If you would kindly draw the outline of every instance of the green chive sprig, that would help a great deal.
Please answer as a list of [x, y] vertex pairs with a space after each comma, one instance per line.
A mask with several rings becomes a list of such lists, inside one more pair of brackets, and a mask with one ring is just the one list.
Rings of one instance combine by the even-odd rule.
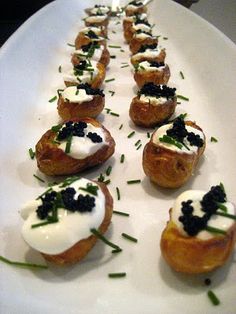
[[125, 233], [122, 233], [122, 237], [124, 237], [124, 238], [136, 243], [138, 242], [138, 239], [135, 238]]
[[123, 153], [120, 158], [120, 163], [124, 163], [125, 157], [125, 155]]
[[121, 116], [119, 114], [114, 112], [110, 112], [110, 115], [118, 117]]
[[211, 142], [215, 142], [215, 143], [219, 141], [214, 137], [212, 135], [210, 139]]
[[115, 78], [110, 78], [112, 79], [107, 79], [106, 78], [105, 83], [111, 82], [115, 80]]
[[104, 235], [100, 233], [97, 229], [94, 228], [90, 230], [93, 235], [94, 235], [101, 240], [106, 244], [116, 250], [121, 250], [121, 248], [117, 245], [113, 243], [107, 239], [106, 239]]
[[179, 72], [179, 73], [182, 79], [185, 79], [184, 75], [182, 71]]
[[177, 98], [182, 100], [189, 101], [189, 98], [182, 95], [177, 95]]
[[108, 45], [109, 48], [115, 48], [120, 49], [122, 47], [118, 45]]
[[43, 265], [31, 263], [29, 263], [14, 261], [10, 260], [0, 255], [0, 261], [1, 261], [7, 264], [15, 266], [27, 268], [48, 269], [48, 266], [47, 265]]
[[122, 273], [109, 273], [108, 276], [110, 278], [119, 278], [126, 277], [126, 273], [124, 272], [120, 272]]
[[119, 128], [120, 131], [123, 127], [123, 124], [121, 124]]
[[127, 184], [137, 184], [141, 183], [141, 180], [139, 179], [135, 180], [131, 180], [127, 181]]
[[106, 175], [109, 176], [110, 175], [112, 170], [112, 166], [109, 166], [106, 170]]
[[129, 217], [130, 215], [130, 214], [125, 212], [114, 210], [113, 209], [113, 213], [119, 215]]
[[118, 200], [120, 200], [121, 196], [120, 191], [118, 187], [116, 187], [117, 199]]
[[170, 144], [175, 146], [179, 148], [180, 149], [182, 149], [183, 146], [184, 145], [173, 138], [167, 135], [163, 135], [163, 137], [159, 138], [160, 142], [162, 142]]
[[45, 183], [45, 180], [44, 180], [35, 174], [32, 175], [39, 181], [43, 183]]
[[135, 131], [131, 131], [133, 132], [129, 133], [127, 137], [129, 138], [133, 137], [136, 132]]
[[51, 103], [54, 102], [56, 99], [57, 101], [57, 96], [56, 96], [52, 97], [52, 98], [47, 101]]
[[35, 156], [35, 153], [32, 148], [29, 148], [28, 152], [31, 159], [33, 160]]
[[227, 233], [227, 232], [221, 229], [209, 226], [206, 226], [205, 230], [209, 232], [219, 234], [226, 235]]
[[220, 304], [220, 300], [219, 299], [212, 290], [209, 290], [207, 293], [208, 297], [212, 303], [212, 304], [216, 306]]

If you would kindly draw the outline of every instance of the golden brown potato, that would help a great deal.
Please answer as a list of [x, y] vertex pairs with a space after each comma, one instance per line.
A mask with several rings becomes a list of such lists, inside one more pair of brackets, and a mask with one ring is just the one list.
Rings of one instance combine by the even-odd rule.
[[[100, 59], [97, 61], [102, 64], [106, 67], [107, 67], [110, 61], [110, 55], [109, 50], [104, 46], [100, 46], [104, 48], [103, 49]], [[81, 60], [84, 60], [85, 57], [81, 57], [79, 54], [75, 53], [72, 56], [71, 61], [73, 65], [78, 65]], [[90, 58], [93, 59], [93, 58], [94, 57]]]
[[170, 70], [168, 65], [164, 65], [166, 66], [161, 70], [158, 70], [158, 68], [154, 71], [144, 71], [138, 68], [135, 72], [134, 77], [135, 80], [139, 88], [140, 88], [145, 84], [149, 82], [152, 82], [157, 85], [163, 84], [167, 84], [169, 80], [170, 76]]
[[[41, 253], [46, 260], [61, 266], [68, 264], [72, 264], [78, 262], [85, 257], [97, 242], [97, 237], [92, 234], [88, 238], [81, 240], [69, 249], [62, 253], [55, 255]], [[105, 196], [105, 215], [103, 221], [98, 229], [101, 234], [104, 234], [108, 228], [110, 224], [113, 211], [113, 200], [111, 195], [109, 191], [104, 183], [93, 181], [98, 184]]]
[[82, 46], [85, 46], [92, 42], [98, 43], [98, 44], [106, 46], [106, 39], [102, 37], [102, 33], [99, 38], [91, 38], [84, 33], [82, 32], [80, 32], [77, 36], [75, 40], [75, 48], [77, 49], [81, 49]]
[[[145, 174], [149, 177], [151, 181], [162, 187], [169, 188], [177, 188], [181, 186], [190, 178], [194, 171], [201, 155], [203, 154], [205, 147], [205, 135], [204, 138], [204, 145], [198, 148], [197, 153], [188, 154], [184, 152], [180, 153], [177, 152], [153, 143], [152, 139], [155, 133], [155, 131], [152, 135], [151, 140], [146, 145], [143, 152], [143, 167]], [[186, 121], [185, 124], [202, 131], [201, 128], [191, 121]]]
[[160, 245], [162, 254], [167, 263], [176, 271], [191, 274], [197, 274], [211, 271], [224, 264], [232, 252], [234, 247], [236, 236], [236, 221], [230, 230], [228, 231], [226, 235], [219, 235], [207, 240], [202, 240], [195, 237], [188, 237], [181, 234], [174, 222], [171, 219], [162, 233]]
[[146, 13], [147, 11], [147, 7], [142, 5], [143, 6], [137, 6], [136, 8], [132, 8], [128, 7], [125, 9], [125, 12], [126, 16], [131, 16], [135, 14], [137, 14]]
[[[97, 64], [98, 74], [92, 77], [92, 81], [87, 82], [91, 85], [92, 88], [100, 88], [105, 78], [106, 72], [105, 66], [102, 64], [98, 62]], [[80, 81], [72, 81], [64, 80], [65, 85], [68, 87], [68, 86], [72, 86], [77, 85], [81, 83]]]
[[108, 15], [105, 19], [101, 20], [95, 20], [96, 17], [100, 17], [95, 15], [94, 16], [90, 16], [85, 19], [85, 25], [89, 27], [90, 26], [99, 27], [103, 27], [107, 28], [109, 21]]
[[130, 18], [124, 18], [123, 21], [123, 30], [124, 32], [129, 30], [132, 26], [134, 21], [134, 18], [132, 17]]
[[83, 118], [87, 117], [94, 118], [101, 113], [103, 109], [105, 104], [105, 98], [99, 95], [94, 95], [93, 99], [90, 101], [88, 101], [80, 103], [75, 103], [64, 100], [62, 96], [60, 96], [58, 100], [57, 107], [58, 113], [63, 120], [67, 120], [77, 118]]
[[59, 144], [55, 141], [57, 134], [55, 131], [49, 130], [43, 135], [39, 141], [36, 146], [36, 155], [37, 163], [39, 170], [48, 175], [69, 175], [78, 173], [84, 170], [100, 164], [104, 162], [113, 155], [115, 148], [115, 142], [110, 133], [110, 132], [97, 121], [91, 118], [77, 119], [79, 118], [70, 120], [71, 121], [76, 122], [83, 121], [92, 124], [93, 126], [102, 128], [105, 134], [106, 145], [104, 145], [98, 150], [94, 154], [90, 155], [83, 159], [76, 159], [72, 157], [65, 153], [62, 149], [58, 148]]
[[131, 62], [134, 66], [143, 61], [147, 61], [164, 62], [165, 60], [166, 54], [165, 49], [161, 49], [159, 54], [158, 54], [155, 56], [154, 57], [145, 53], [138, 53], [134, 54], [131, 58]]
[[131, 103], [129, 111], [129, 115], [134, 124], [138, 126], [145, 127], [150, 128], [148, 127], [153, 127], [169, 119], [174, 112], [177, 104], [177, 101], [176, 96], [173, 100], [169, 100], [162, 104], [156, 105], [148, 102], [144, 102], [140, 100], [138, 96], [134, 97]]
[[135, 36], [134, 35], [130, 41], [129, 46], [129, 47], [132, 54], [136, 54], [143, 45], [147, 45], [158, 44], [158, 38], [153, 36], [153, 37], [140, 38]]

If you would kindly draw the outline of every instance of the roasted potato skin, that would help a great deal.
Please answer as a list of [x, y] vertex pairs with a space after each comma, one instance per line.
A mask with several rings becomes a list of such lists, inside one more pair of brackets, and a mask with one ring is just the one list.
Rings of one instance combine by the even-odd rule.
[[134, 36], [133, 36], [129, 43], [129, 47], [132, 54], [136, 54], [143, 44], [144, 45], [147, 45], [156, 44], [154, 43], [158, 44], [158, 38], [156, 37], [148, 37], [144, 39], [137, 38]]
[[109, 18], [108, 17], [103, 21], [98, 21], [94, 23], [95, 22], [90, 22], [86, 20], [85, 19], [85, 24], [88, 28], [90, 26], [103, 27], [107, 28], [109, 22]]
[[[56, 255], [52, 255], [41, 253], [45, 259], [49, 262], [51, 262], [60, 266], [77, 263], [84, 258], [97, 242], [97, 237], [93, 234], [86, 239], [82, 239], [69, 249], [62, 253]], [[93, 181], [98, 184], [105, 196], [105, 215], [103, 221], [98, 229], [100, 233], [104, 234], [107, 230], [110, 224], [113, 211], [113, 200], [111, 195], [109, 191], [104, 183]]]
[[132, 65], [136, 65], [141, 62], [144, 61], [149, 61], [164, 62], [166, 57], [166, 53], [164, 49], [162, 49], [160, 53], [157, 57], [153, 58], [154, 57], [146, 57], [142, 56], [138, 58], [134, 56], [131, 57], [131, 61]]
[[[191, 176], [198, 162], [200, 157], [203, 153], [205, 149], [205, 139], [203, 146], [199, 148], [196, 154], [179, 153], [157, 145], [152, 142], [153, 134], [151, 140], [146, 145], [143, 152], [143, 159], [142, 163], [145, 174], [149, 177], [151, 181], [162, 187], [169, 188], [177, 188], [183, 185]], [[185, 121], [186, 125], [189, 125], [197, 129], [202, 131], [203, 130], [192, 121]]]
[[142, 6], [138, 7], [136, 9], [132, 9], [126, 8], [125, 11], [126, 16], [131, 16], [135, 14], [137, 14], [146, 13], [147, 11], [147, 7], [145, 6]]
[[[90, 84], [92, 88], [100, 88], [105, 78], [106, 73], [106, 69], [104, 65], [98, 62], [97, 65], [98, 70], [98, 74], [95, 76], [94, 77], [92, 81], [88, 83]], [[78, 83], [69, 81], [64, 81], [65, 84], [68, 88], [68, 86], [72, 86], [80, 84], [78, 81]]]
[[[100, 60], [98, 62], [102, 64], [106, 67], [107, 67], [110, 61], [110, 54], [108, 49], [104, 46]], [[74, 53], [72, 56], [71, 61], [73, 65], [77, 65], [81, 60], [85, 60], [83, 59], [81, 59], [80, 56]]]
[[68, 101], [64, 100], [62, 96], [60, 96], [58, 100], [57, 107], [58, 113], [63, 120], [67, 120], [77, 118], [83, 118], [87, 117], [94, 118], [101, 113], [104, 107], [105, 103], [105, 97], [103, 97], [99, 95], [95, 95], [93, 99], [90, 101], [85, 102], [81, 103], [72, 103]]
[[114, 153], [115, 147], [115, 142], [110, 133], [110, 132], [97, 121], [91, 118], [86, 118], [80, 119], [71, 119], [70, 121], [78, 122], [83, 121], [91, 124], [97, 127], [102, 127], [106, 135], [107, 146], [105, 145], [95, 153], [83, 159], [77, 159], [73, 158], [66, 154], [63, 150], [59, 149], [57, 144], [53, 143], [56, 133], [51, 130], [49, 130], [44, 134], [36, 145], [36, 153], [37, 165], [40, 171], [50, 176], [65, 175], [70, 175], [78, 173], [84, 170], [100, 164], [106, 161]]
[[145, 84], [149, 82], [152, 82], [157, 85], [163, 84], [167, 84], [169, 80], [170, 76], [170, 70], [168, 65], [166, 65], [164, 69], [160, 71], [156, 70], [157, 71], [136, 71], [134, 74], [134, 78], [139, 88], [140, 88]]
[[181, 234], [174, 222], [170, 220], [167, 223], [166, 227], [162, 233], [160, 244], [162, 255], [165, 260], [175, 271], [190, 274], [197, 274], [209, 272], [223, 265], [227, 261], [233, 250], [236, 238], [236, 221], [230, 230], [228, 231], [226, 235], [218, 235], [210, 239], [204, 241], [195, 237], [188, 237]]
[[157, 105], [153, 105], [147, 102], [141, 102], [138, 96], [132, 99], [129, 111], [129, 115], [134, 124], [138, 126], [145, 127], [150, 128], [148, 127], [153, 127], [167, 120], [174, 113], [177, 103], [177, 101], [176, 96], [173, 100], [169, 100], [164, 104]]
[[128, 20], [124, 19], [123, 22], [123, 30], [124, 32], [129, 30], [132, 26], [133, 25], [133, 21]]
[[[76, 49], [80, 49], [82, 46], [87, 45], [91, 42], [93, 41], [83, 33], [81, 31], [77, 36], [75, 40], [75, 47]], [[98, 41], [97, 42], [102, 45], [106, 46], [106, 39], [104, 39], [106, 38], [102, 39]]]

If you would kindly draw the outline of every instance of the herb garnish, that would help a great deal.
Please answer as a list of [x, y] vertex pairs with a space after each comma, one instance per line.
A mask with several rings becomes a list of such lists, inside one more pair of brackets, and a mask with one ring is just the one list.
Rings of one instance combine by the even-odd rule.
[[160, 142], [162, 142], [170, 144], [175, 146], [179, 148], [180, 149], [182, 149], [183, 146], [184, 145], [173, 138], [167, 135], [163, 135], [163, 137], [159, 138]]
[[38, 180], [43, 183], [45, 183], [45, 180], [42, 179], [35, 174], [32, 175]]
[[101, 240], [106, 244], [112, 247], [113, 249], [117, 250], [121, 250], [121, 248], [117, 245], [111, 242], [105, 238], [105, 236], [100, 233], [97, 229], [93, 228], [94, 229], [90, 229], [91, 233]]
[[132, 184], [141, 183], [141, 180], [139, 179], [135, 180], [131, 180], [127, 181], [127, 184]]
[[214, 137], [212, 136], [210, 139], [211, 142], [218, 142], [218, 140]]
[[62, 188], [60, 187], [65, 187], [72, 184], [74, 182], [78, 180], [79, 179], [81, 178], [78, 176], [71, 176], [73, 177], [66, 178], [59, 187]]
[[110, 82], [115, 80], [115, 78], [110, 78], [112, 79], [106, 79], [105, 82], [106, 83]]
[[139, 241], [137, 239], [125, 233], [122, 233], [122, 236], [127, 239], [133, 242], [137, 243]]
[[29, 148], [28, 152], [31, 159], [33, 160], [35, 156], [35, 153], [32, 148]]
[[123, 163], [125, 159], [125, 155], [123, 153], [120, 158], [120, 163]]
[[62, 72], [62, 68], [61, 64], [58, 68], [58, 72], [61, 73]]
[[12, 261], [0, 255], [0, 261], [1, 261], [7, 264], [16, 266], [21, 267], [30, 268], [47, 269], [48, 269], [48, 266], [47, 265], [43, 265], [30, 263], [20, 262], [16, 261]]
[[52, 97], [52, 98], [47, 101], [51, 103], [54, 102], [57, 98], [57, 96], [56, 96]]
[[218, 298], [212, 290], [209, 290], [207, 294], [209, 298], [212, 303], [212, 304], [216, 306], [220, 304], [220, 300]]
[[106, 175], [109, 176], [110, 175], [112, 170], [112, 166], [109, 166], [106, 170]]
[[119, 278], [126, 277], [126, 273], [124, 272], [120, 273], [109, 273], [108, 276], [110, 278]]
[[72, 136], [74, 135], [70, 134], [67, 138], [66, 147], [65, 148], [65, 152], [66, 154], [70, 153], [71, 146], [72, 142]]
[[134, 136], [135, 132], [136, 131], [132, 131], [130, 134], [129, 133], [127, 137], [130, 138], [133, 136]]
[[117, 45], [108, 45], [109, 48], [121, 48], [121, 46]]
[[141, 145], [140, 143], [136, 149], [137, 150], [138, 150], [142, 147], [142, 143]]
[[117, 199], [118, 200], [120, 200], [121, 196], [120, 195], [120, 191], [118, 187], [116, 187]]
[[114, 210], [113, 209], [113, 213], [118, 215], [125, 216], [129, 217], [131, 215], [128, 213]]
[[189, 101], [189, 98], [182, 95], [177, 95], [177, 98], [187, 101]]
[[114, 112], [110, 112], [110, 116], [111, 115], [118, 117], [119, 117], [119, 114]]
[[179, 72], [179, 73], [182, 79], [185, 79], [184, 75], [182, 71]]
[[119, 128], [120, 131], [123, 127], [123, 124], [121, 124]]
[[73, 44], [67, 43], [67, 45], [71, 47], [75, 47], [75, 45]]
[[52, 126], [51, 129], [53, 132], [59, 132], [62, 127], [62, 124], [57, 124], [59, 125]]
[[99, 188], [97, 187], [99, 186], [93, 185], [91, 184], [93, 183], [87, 183], [87, 184], [86, 188], [82, 187], [79, 188], [79, 189], [91, 194], [95, 196], [99, 195], [98, 194], [97, 192]]
[[125, 68], [130, 66], [127, 64], [125, 65], [123, 65], [119, 68]]

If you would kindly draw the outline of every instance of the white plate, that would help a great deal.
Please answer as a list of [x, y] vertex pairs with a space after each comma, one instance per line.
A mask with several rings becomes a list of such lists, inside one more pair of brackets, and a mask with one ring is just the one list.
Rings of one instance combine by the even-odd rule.
[[[128, 109], [136, 87], [129, 68], [121, 68], [121, 62], [129, 61], [128, 46], [123, 43], [121, 24], [111, 23], [109, 29], [110, 44], [123, 45], [125, 53], [115, 49], [109, 50], [118, 57], [111, 60], [106, 79], [116, 77], [115, 81], [105, 86], [107, 107], [120, 114], [119, 118], [104, 113], [99, 118], [111, 132], [117, 143], [115, 155], [101, 167], [88, 171], [83, 175], [94, 179], [109, 166], [113, 165], [110, 189], [115, 199], [115, 209], [130, 212], [129, 218], [114, 215], [112, 225], [106, 236], [123, 248], [123, 252], [115, 256], [110, 255], [110, 249], [99, 242], [83, 262], [72, 267], [61, 268], [51, 267], [45, 271], [33, 271], [16, 268], [0, 263], [0, 313], [9, 313], [187, 313], [233, 313], [236, 305], [235, 291], [236, 269], [234, 263], [230, 263], [212, 274], [212, 287], [223, 303], [217, 308], [213, 307], [207, 297], [203, 281], [208, 275], [191, 277], [178, 274], [170, 270], [161, 257], [159, 246], [160, 236], [168, 217], [168, 210], [179, 193], [190, 188], [208, 190], [211, 185], [224, 182], [230, 200], [236, 201], [235, 183], [236, 173], [235, 127], [236, 123], [235, 95], [236, 49], [234, 44], [215, 28], [183, 7], [166, 0], [158, 0], [149, 5], [149, 19], [156, 24], [155, 33], [168, 37], [167, 41], [160, 37], [160, 44], [167, 48], [167, 61], [172, 73], [169, 85], [177, 87], [178, 93], [190, 98], [189, 102], [182, 102], [176, 112], [187, 112], [204, 130], [208, 138], [205, 157], [199, 165], [193, 178], [183, 187], [175, 191], [168, 191], [154, 187], [144, 175], [141, 164], [142, 149], [136, 151], [134, 144], [140, 138], [143, 145], [147, 142], [146, 131], [134, 127], [128, 116]], [[32, 175], [37, 172], [36, 162], [29, 159], [28, 148], [33, 147], [43, 133], [59, 121], [55, 104], [47, 101], [56, 94], [56, 89], [63, 86], [58, 66], [68, 61], [70, 48], [65, 44], [72, 41], [82, 26], [83, 9], [95, 3], [87, 1], [61, 0], [50, 4], [27, 21], [2, 48], [0, 59], [0, 103], [1, 185], [0, 254], [15, 260], [24, 260], [43, 263], [42, 256], [27, 247], [20, 235], [22, 222], [18, 211], [24, 202], [35, 197], [44, 190], [44, 185], [39, 183]], [[108, 279], [108, 272], [128, 272], [125, 279]], [[131, 243], [120, 237], [123, 231], [138, 238], [138, 244]], [[127, 185], [126, 181], [131, 179], [143, 179], [140, 185]], [[116, 201], [115, 187], [120, 187], [121, 201]], [[126, 137], [134, 128], [137, 133], [130, 140]], [[125, 154], [125, 164], [120, 164], [119, 160], [121, 153]], [[210, 136], [218, 138], [218, 143], [210, 143]], [[180, 79], [179, 70], [184, 73], [186, 79]], [[114, 90], [115, 94], [112, 98], [107, 90]], [[117, 30], [116, 35], [110, 30]], [[118, 130], [122, 122], [123, 128]]]

